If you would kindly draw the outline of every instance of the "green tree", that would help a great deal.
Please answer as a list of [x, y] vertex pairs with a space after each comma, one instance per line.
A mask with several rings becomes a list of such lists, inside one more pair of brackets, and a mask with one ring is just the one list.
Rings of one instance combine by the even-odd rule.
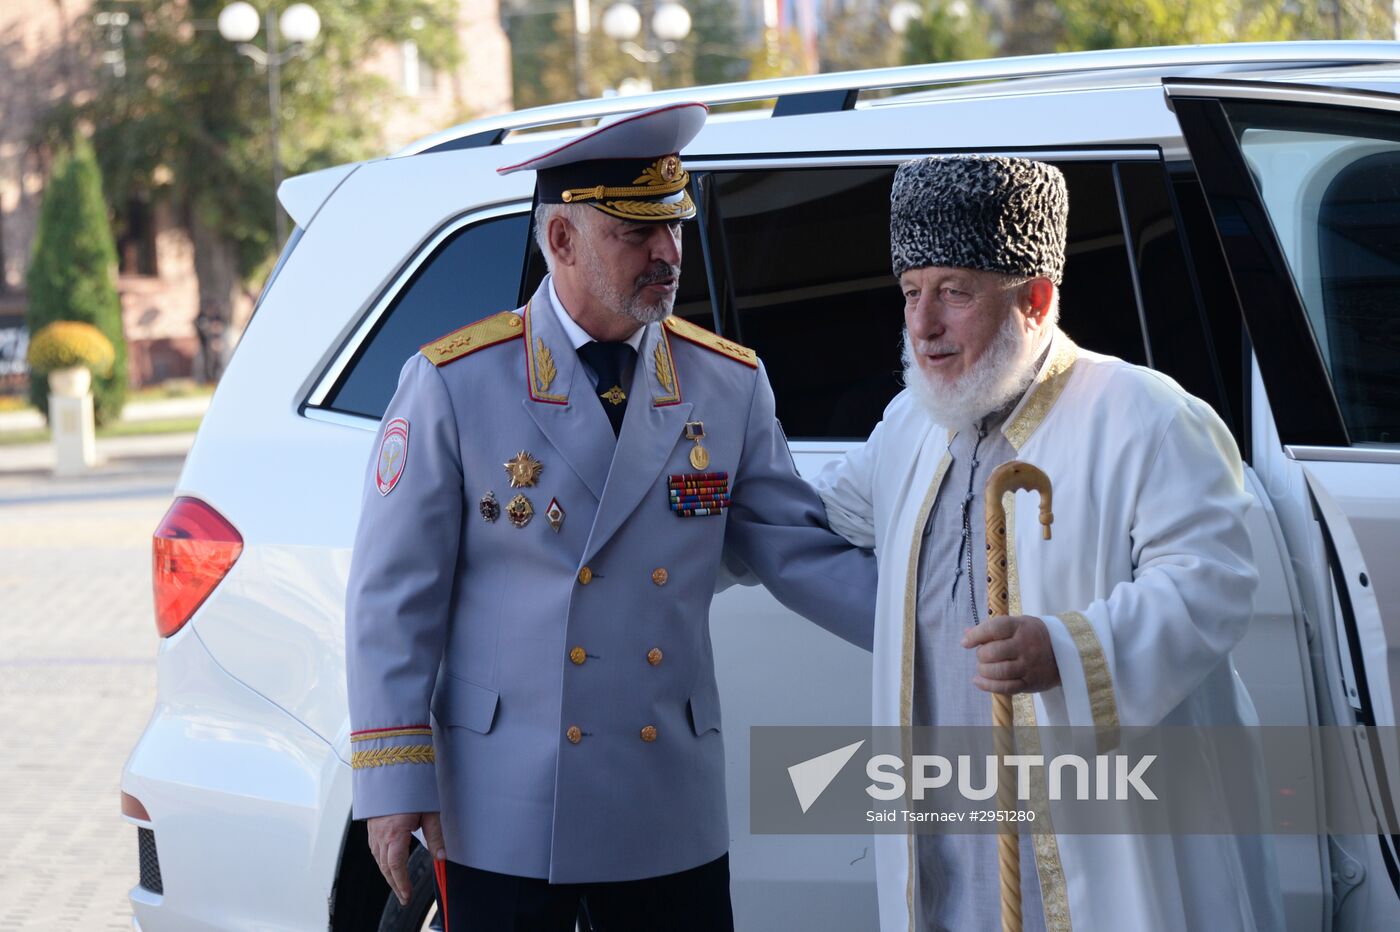
[[[95, 418], [100, 425], [118, 417], [126, 396], [127, 352], [115, 279], [117, 257], [99, 171], [91, 146], [82, 137], [57, 159], [40, 207], [32, 259], [27, 274], [28, 302], [26, 325], [31, 335], [54, 321], [77, 321], [93, 325], [107, 337], [115, 351], [115, 361], [108, 375], [94, 374], [93, 387]], [[30, 379], [30, 400], [47, 418], [48, 386], [46, 378], [36, 377]]]
[[819, 42], [821, 72], [834, 72], [891, 66], [902, 62], [903, 39], [888, 26], [888, 10], [882, 6], [870, 6], [848, 10], [827, 20]]
[[[90, 130], [101, 162], [109, 199], [118, 206], [140, 198], [166, 201], [192, 241], [199, 292], [199, 334], [207, 342], [205, 378], [218, 378], [236, 296], [246, 281], [258, 279], [270, 266], [276, 252], [267, 74], [220, 35], [214, 25], [227, 0], [99, 0], [96, 5], [128, 14], [122, 45], [125, 74], [106, 76], [88, 102], [57, 108], [48, 126], [61, 133], [74, 126]], [[460, 59], [456, 30], [458, 0], [357, 0], [353, 3], [318, 3], [323, 28], [314, 43], [282, 69], [280, 148], [284, 177], [383, 153], [379, 115], [393, 100], [393, 85], [363, 68], [367, 53], [383, 42], [415, 41], [423, 61], [439, 68], [454, 68]], [[279, 0], [252, 0], [259, 11], [287, 6]]]
[[1012, 56], [1054, 52], [1063, 34], [1061, 0], [1008, 0], [992, 23], [995, 31], [993, 38], [998, 54]]
[[744, 80], [748, 74], [748, 57], [744, 52], [737, 15], [737, 7], [733, 0], [695, 0], [686, 4], [692, 16], [692, 31], [683, 44], [682, 53], [690, 55], [689, 82], [697, 86]]
[[[577, 99], [577, 69], [574, 46], [574, 30], [572, 6], [561, 3], [525, 5], [506, 13], [505, 24], [511, 47], [513, 102], [517, 108], [528, 108], [569, 100]], [[603, 37], [599, 31], [590, 43], [590, 47]]]
[[1357, 0], [1325, 0], [1319, 4], [1291, 0], [1140, 0], [1135, 4], [1124, 4], [1117, 0], [1057, 0], [1062, 17], [1062, 34], [1057, 46], [1062, 50], [1165, 46], [1196, 43], [1312, 39], [1389, 37], [1393, 29], [1388, 6]]
[[751, 52], [749, 78], [755, 80], [800, 75], [806, 74], [802, 38], [795, 29], [790, 28], [784, 31], [765, 30], [762, 44]]
[[904, 64], [970, 60], [988, 57], [994, 51], [988, 39], [990, 26], [986, 16], [979, 8], [963, 0], [923, 0], [923, 13], [921, 17], [910, 22], [905, 35], [902, 59]]
[[1263, 11], [1246, 11], [1238, 0], [1142, 0], [1132, 5], [1111, 3], [1106, 0], [1060, 0], [1064, 32], [1059, 48], [1067, 50], [1162, 46], [1182, 44], [1238, 41], [1246, 35], [1256, 33], [1255, 21]]

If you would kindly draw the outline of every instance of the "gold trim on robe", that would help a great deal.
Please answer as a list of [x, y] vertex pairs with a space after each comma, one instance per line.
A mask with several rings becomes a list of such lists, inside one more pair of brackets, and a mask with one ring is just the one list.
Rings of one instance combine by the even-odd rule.
[[1019, 452], [1028, 439], [1039, 427], [1055, 404], [1066, 385], [1079, 354], [1078, 347], [1064, 334], [1056, 329], [1052, 338], [1054, 345], [1051, 357], [1039, 373], [1025, 400], [1003, 428], [1003, 434], [1014, 449]]
[[1099, 639], [1087, 617], [1080, 612], [1071, 611], [1057, 614], [1071, 635], [1080, 655], [1096, 737], [1097, 752], [1101, 754], [1117, 746], [1119, 741], [1119, 720], [1111, 674]]
[[[904, 605], [904, 624], [902, 644], [900, 714], [904, 760], [910, 759], [911, 753], [912, 697], [915, 659], [914, 655], [919, 579], [918, 568], [924, 529], [951, 461], [951, 454], [946, 449], [930, 483], [929, 489], [919, 509], [914, 529], [906, 581]], [[915, 922], [914, 890], [916, 861], [915, 838], [912, 833], [907, 835], [908, 849], [908, 876], [906, 893], [910, 932], [914, 932]], [[946, 442], [952, 442], [949, 435]]]

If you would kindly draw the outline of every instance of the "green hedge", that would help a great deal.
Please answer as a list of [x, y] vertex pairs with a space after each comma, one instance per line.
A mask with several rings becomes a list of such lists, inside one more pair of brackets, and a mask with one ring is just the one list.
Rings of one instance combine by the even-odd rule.
[[[27, 325], [31, 336], [52, 322], [64, 320], [91, 323], [111, 342], [116, 356], [109, 374], [94, 375], [93, 390], [96, 421], [101, 425], [118, 419], [127, 392], [127, 350], [115, 280], [117, 256], [103, 194], [99, 169], [90, 145], [80, 137], [70, 152], [58, 158], [41, 203], [33, 254], [27, 278], [28, 296]], [[46, 378], [35, 376], [30, 379], [30, 401], [48, 417], [48, 387]]]

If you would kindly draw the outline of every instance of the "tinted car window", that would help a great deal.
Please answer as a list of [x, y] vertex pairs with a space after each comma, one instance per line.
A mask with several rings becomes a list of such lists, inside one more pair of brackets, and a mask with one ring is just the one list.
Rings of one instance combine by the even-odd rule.
[[1400, 149], [1363, 156], [1340, 171], [1325, 190], [1319, 212], [1319, 257], [1324, 311], [1330, 336], [1333, 378], [1348, 426], [1355, 440], [1392, 443], [1400, 442], [1400, 315], [1395, 311], [1400, 304]]
[[1231, 428], [1242, 447], [1246, 440], [1243, 420], [1245, 371], [1241, 342], [1242, 327], [1218, 244], [1206, 214], [1200, 226], [1204, 202], [1194, 178], [1179, 178], [1174, 204], [1165, 165], [1154, 160], [1119, 163], [1116, 169], [1131, 246], [1129, 252], [1135, 263], [1153, 367], [1173, 377], [1185, 390], [1209, 403]]
[[337, 411], [380, 418], [392, 397], [402, 365], [426, 343], [492, 313], [516, 307], [516, 297], [521, 278], [529, 219], [525, 212], [466, 226], [445, 240], [419, 268], [399, 292], [328, 398], [326, 406]]
[[[761, 354], [775, 389], [779, 417], [791, 438], [865, 438], [879, 419], [885, 405], [899, 390], [899, 350], [903, 303], [889, 263], [889, 194], [894, 166], [715, 173], [712, 178], [717, 204], [713, 214], [729, 270], [726, 331]], [[1062, 290], [1061, 326], [1082, 346], [1140, 363], [1147, 361], [1127, 257], [1111, 162], [1061, 163], [1069, 187], [1071, 204], [1066, 277]]]
[[1400, 294], [1400, 120], [1393, 112], [1355, 112], [1339, 108], [1232, 101], [1225, 107], [1290, 270], [1331, 382], [1350, 439], [1354, 442], [1400, 443], [1400, 314], [1395, 311]]

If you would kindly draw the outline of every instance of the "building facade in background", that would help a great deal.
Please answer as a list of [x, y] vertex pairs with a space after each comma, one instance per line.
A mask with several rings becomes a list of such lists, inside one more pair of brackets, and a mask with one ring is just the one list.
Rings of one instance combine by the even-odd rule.
[[[48, 150], [37, 137], [45, 115], [56, 103], [86, 95], [106, 69], [122, 68], [122, 24], [90, 0], [3, 0], [0, 4], [0, 394], [20, 394], [26, 390], [25, 280], [44, 186], [50, 170]], [[130, 353], [131, 384], [136, 387], [192, 376], [197, 370], [199, 300], [191, 240], [162, 203], [134, 202], [109, 206], [122, 217], [117, 284]], [[398, 105], [385, 115], [381, 130], [385, 152], [468, 118], [511, 110], [510, 49], [500, 20], [498, 0], [460, 0], [459, 39], [464, 54], [461, 67], [444, 74], [420, 61], [414, 42], [386, 43], [366, 55], [364, 69], [389, 79], [399, 92]], [[249, 288], [235, 309], [234, 330], [239, 333], [251, 312], [257, 292]], [[266, 96], [265, 86], [252, 91]]]

